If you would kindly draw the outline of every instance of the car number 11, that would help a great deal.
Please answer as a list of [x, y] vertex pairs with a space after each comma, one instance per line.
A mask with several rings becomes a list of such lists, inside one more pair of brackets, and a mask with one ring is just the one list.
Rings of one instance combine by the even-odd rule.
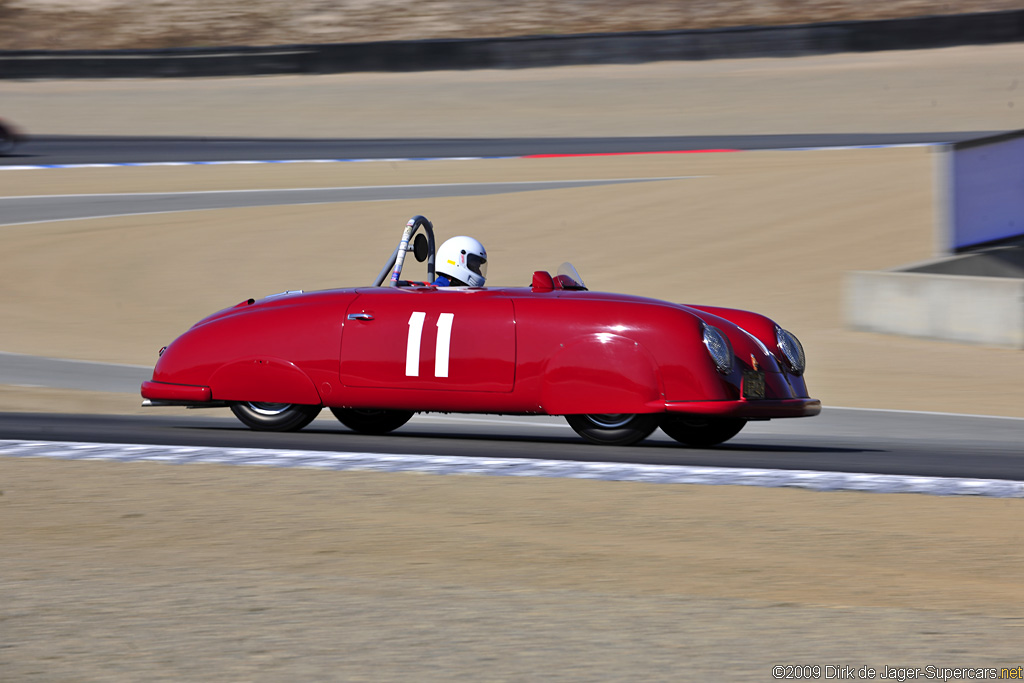
[[[451, 334], [454, 318], [454, 313], [441, 313], [436, 324], [437, 330], [434, 376], [440, 378], [447, 378], [449, 374], [449, 361]], [[417, 311], [412, 313], [408, 323], [409, 327], [406, 356], [406, 364], [405, 375], [414, 377], [419, 375], [421, 339], [426, 316], [425, 312]]]

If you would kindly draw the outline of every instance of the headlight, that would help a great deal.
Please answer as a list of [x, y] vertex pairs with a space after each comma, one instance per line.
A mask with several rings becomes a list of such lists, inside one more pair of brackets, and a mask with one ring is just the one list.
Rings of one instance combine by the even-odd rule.
[[777, 346], [784, 356], [788, 365], [790, 370], [795, 374], [799, 375], [804, 372], [806, 359], [802, 345], [795, 335], [788, 331], [777, 327], [776, 332]]
[[720, 373], [727, 375], [731, 373], [733, 368], [733, 360], [734, 354], [731, 344], [726, 336], [718, 329], [712, 326], [705, 324], [703, 326], [703, 341], [717, 368]]

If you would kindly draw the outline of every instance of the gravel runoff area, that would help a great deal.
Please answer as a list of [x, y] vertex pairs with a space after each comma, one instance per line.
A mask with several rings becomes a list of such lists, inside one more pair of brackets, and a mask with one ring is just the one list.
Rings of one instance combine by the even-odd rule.
[[[312, 471], [5, 458], [1, 462], [0, 681], [531, 680], [771, 680], [773, 665], [873, 667], [1015, 667], [1022, 664], [1020, 501], [582, 481]], [[540, 261], [573, 259], [595, 287], [763, 309], [805, 337], [813, 362], [810, 386], [825, 402], [989, 412], [1020, 410], [1021, 352], [850, 333], [843, 328], [838, 301], [845, 270], [895, 266], [933, 254], [931, 160], [925, 149], [567, 160], [176, 169], [2, 171], [4, 195], [701, 174], [700, 179], [506, 197], [191, 213], [10, 227], [0, 230], [2, 350], [115, 362], [151, 362], [155, 350], [199, 315], [255, 294], [368, 281], [407, 216], [425, 212], [441, 229], [480, 234], [492, 252], [494, 282], [517, 282]], [[207, 130], [296, 135], [339, 130], [467, 131], [490, 136], [575, 129], [613, 135], [730, 129], [737, 132], [984, 130], [1020, 127], [1015, 101], [1021, 46], [901, 54], [479, 74], [363, 75], [357, 79], [228, 79], [132, 84], [38, 82], [0, 85], [3, 106], [32, 132], [155, 134]], [[6, 387], [0, 393], [5, 408], [135, 411], [137, 397]], [[412, 87], [435, 95], [428, 107], [394, 107]], [[364, 95], [350, 110], [335, 104], [351, 87]], [[480, 90], [507, 97], [490, 107]]]
[[771, 680], [775, 665], [825, 666], [889, 668], [1017, 667], [1024, 638], [1020, 501], [518, 478], [286, 470], [252, 467], [55, 461], [7, 458], [0, 462], [4, 548], [0, 561], [2, 634], [0, 677], [6, 681], [428, 681]]
[[853, 0], [788, 0], [782, 3], [759, 0], [643, 0], [626, 4], [607, 0], [525, 0], [513, 3], [446, 0], [415, 2], [401, 0], [173, 0], [0, 0], [0, 49], [107, 49], [346, 42], [686, 29], [891, 18], [1015, 9], [1024, 7], [1020, 0], [899, 0], [864, 2]]

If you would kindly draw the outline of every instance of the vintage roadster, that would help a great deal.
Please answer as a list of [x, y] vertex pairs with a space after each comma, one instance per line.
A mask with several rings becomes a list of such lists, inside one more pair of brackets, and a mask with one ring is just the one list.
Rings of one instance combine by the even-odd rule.
[[[553, 274], [536, 270], [528, 287], [443, 287], [435, 285], [434, 226], [420, 215], [408, 222], [399, 243], [372, 286], [311, 292], [293, 291], [245, 301], [203, 319], [162, 350], [151, 380], [142, 384], [142, 395], [149, 406], [229, 407], [244, 424], [255, 430], [298, 430], [309, 424], [326, 406], [348, 429], [378, 435], [399, 428], [418, 412], [562, 415], [580, 436], [594, 443], [624, 445], [641, 441], [658, 428], [683, 444], [706, 447], [731, 439], [750, 420], [818, 415], [821, 402], [808, 396], [804, 378], [805, 353], [796, 337], [760, 314], [739, 310], [679, 304], [634, 296], [589, 291], [574, 268], [566, 263]], [[427, 281], [413, 282], [401, 278], [408, 252], [427, 265]]]

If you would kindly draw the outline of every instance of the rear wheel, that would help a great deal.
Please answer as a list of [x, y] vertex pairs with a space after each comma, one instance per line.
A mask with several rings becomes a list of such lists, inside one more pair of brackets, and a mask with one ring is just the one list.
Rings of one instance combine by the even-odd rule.
[[566, 415], [566, 420], [576, 433], [589, 442], [602, 445], [629, 445], [643, 440], [657, 428], [660, 415], [656, 414], [586, 414], [584, 415]]
[[332, 408], [330, 410], [341, 423], [350, 429], [359, 433], [379, 435], [388, 433], [402, 426], [415, 414], [411, 411], [368, 409], [354, 409]]
[[706, 447], [720, 444], [732, 438], [740, 432], [746, 423], [746, 419], [734, 418], [710, 418], [694, 416], [676, 415], [671, 415], [663, 418], [660, 426], [665, 433], [677, 441], [690, 446], [701, 447]]
[[230, 404], [231, 410], [240, 421], [251, 429], [262, 431], [296, 431], [302, 429], [315, 419], [322, 409], [320, 405], [306, 405], [283, 403], [255, 402], [240, 402]]

